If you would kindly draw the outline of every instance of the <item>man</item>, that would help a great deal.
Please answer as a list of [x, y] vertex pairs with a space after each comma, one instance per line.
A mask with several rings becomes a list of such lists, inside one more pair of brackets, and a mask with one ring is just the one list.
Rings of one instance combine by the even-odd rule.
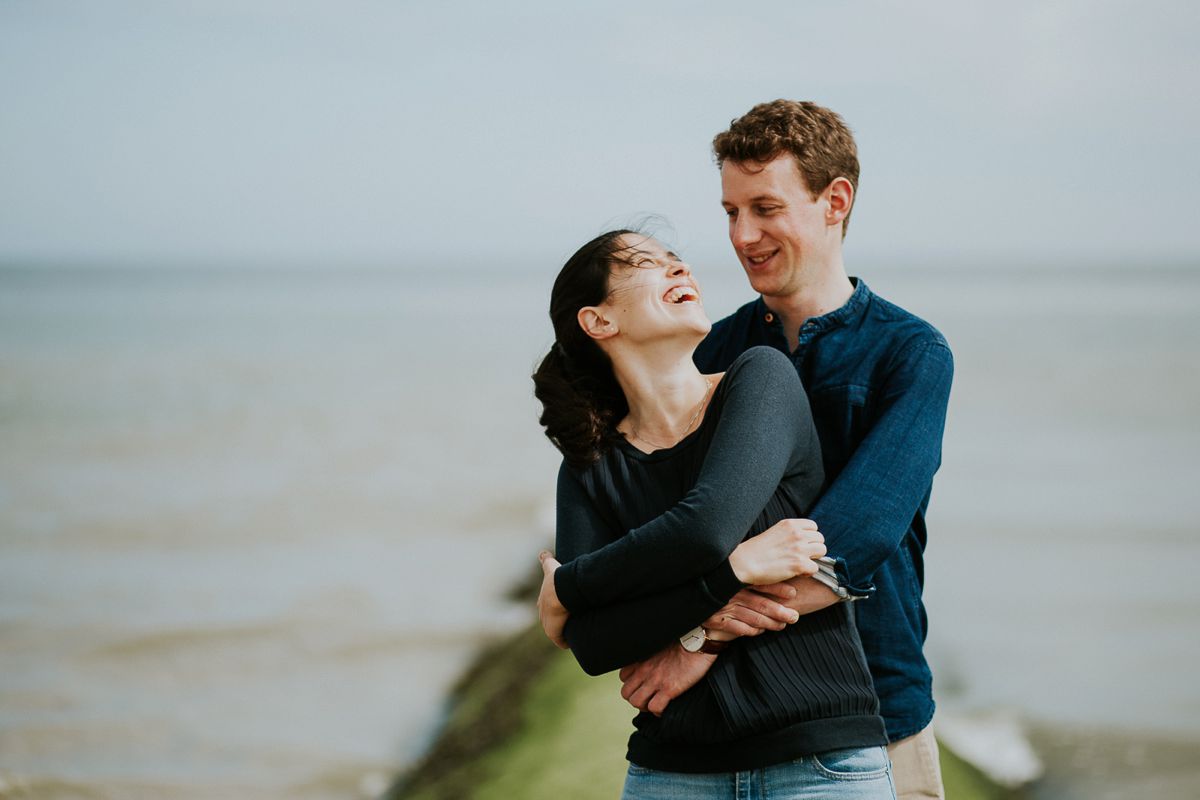
[[[925, 516], [940, 450], [953, 369], [952, 355], [942, 335], [926, 322], [873, 294], [863, 281], [847, 276], [841, 247], [857, 190], [859, 168], [853, 136], [838, 114], [812, 103], [778, 100], [756, 106], [713, 139], [731, 242], [752, 287], [760, 296], [717, 324], [695, 355], [703, 372], [721, 372], [747, 347], [766, 344], [789, 354], [808, 395], [822, 445], [827, 487], [809, 515], [823, 532], [829, 553], [845, 559], [852, 585], [875, 585], [873, 597], [855, 605], [858, 626], [886, 725], [898, 798], [943, 798], [936, 743], [929, 727], [934, 713], [931, 673], [922, 651], [927, 625], [922, 599]], [[676, 648], [622, 670], [623, 695], [635, 705], [657, 711], [697, 680], [704, 670]], [[785, 616], [769, 599], [745, 590], [703, 626], [718, 638], [757, 632]], [[839, 601], [834, 592], [810, 578], [793, 581], [798, 593], [784, 604], [806, 614]]]

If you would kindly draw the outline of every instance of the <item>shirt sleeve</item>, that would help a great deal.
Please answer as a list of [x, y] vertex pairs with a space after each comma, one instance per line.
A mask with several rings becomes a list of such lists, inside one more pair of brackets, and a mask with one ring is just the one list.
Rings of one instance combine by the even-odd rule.
[[792, 365], [783, 354], [768, 348], [755, 348], [726, 374], [726, 394], [714, 434], [695, 485], [676, 505], [653, 520], [594, 550], [583, 551], [554, 574], [559, 599], [572, 614], [655, 592], [711, 573], [727, 561], [789, 471], [802, 464], [811, 471], [818, 486], [822, 478], [819, 458], [806, 460], [800, 456], [807, 449], [820, 452], [806, 396]]
[[846, 560], [852, 584], [865, 584], [900, 545], [929, 489], [941, 459], [941, 446], [953, 371], [953, 356], [945, 343], [939, 340], [922, 342], [908, 349], [898, 359], [883, 386], [879, 416], [844, 468], [809, 513], [824, 535], [828, 549]]

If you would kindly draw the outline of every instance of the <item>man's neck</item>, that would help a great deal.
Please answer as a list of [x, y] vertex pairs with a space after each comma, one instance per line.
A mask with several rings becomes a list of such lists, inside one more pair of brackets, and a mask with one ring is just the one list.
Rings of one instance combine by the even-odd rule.
[[800, 328], [807, 320], [827, 314], [843, 306], [854, 292], [854, 286], [842, 268], [803, 286], [799, 290], [787, 295], [763, 297], [765, 303], [780, 318], [787, 341], [789, 352], [794, 352], [798, 345]]

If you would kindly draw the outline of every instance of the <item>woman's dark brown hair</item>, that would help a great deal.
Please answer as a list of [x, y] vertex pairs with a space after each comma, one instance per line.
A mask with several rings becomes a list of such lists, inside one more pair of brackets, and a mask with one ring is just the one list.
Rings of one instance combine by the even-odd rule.
[[609, 294], [609, 280], [615, 265], [623, 261], [622, 255], [631, 248], [620, 239], [623, 235], [644, 236], [634, 231], [622, 229], [603, 233], [582, 246], [563, 266], [553, 285], [549, 312], [556, 340], [533, 374], [536, 396], [543, 406], [539, 421], [544, 426], [546, 435], [572, 466], [583, 467], [594, 462], [609, 448], [616, 435], [615, 426], [628, 412], [628, 404], [614, 374], [610, 360], [593, 339], [580, 327], [577, 317], [580, 308], [602, 304]]

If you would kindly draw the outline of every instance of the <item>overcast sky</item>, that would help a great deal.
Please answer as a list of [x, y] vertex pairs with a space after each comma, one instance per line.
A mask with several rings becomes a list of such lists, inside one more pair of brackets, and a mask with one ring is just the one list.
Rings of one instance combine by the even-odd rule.
[[1198, 126], [1200, 122], [1200, 4], [1184, 2], [849, 2], [845, 3], [561, 2], [75, 2], [0, 0], [0, 263], [370, 264], [412, 268], [513, 263], [560, 257], [595, 232], [645, 211], [665, 215], [675, 226], [674, 242], [692, 259], [729, 258], [710, 138], [756, 102], [781, 96], [815, 100], [840, 111], [857, 134], [864, 175], [848, 243], [849, 255], [874, 260], [1200, 262]]

